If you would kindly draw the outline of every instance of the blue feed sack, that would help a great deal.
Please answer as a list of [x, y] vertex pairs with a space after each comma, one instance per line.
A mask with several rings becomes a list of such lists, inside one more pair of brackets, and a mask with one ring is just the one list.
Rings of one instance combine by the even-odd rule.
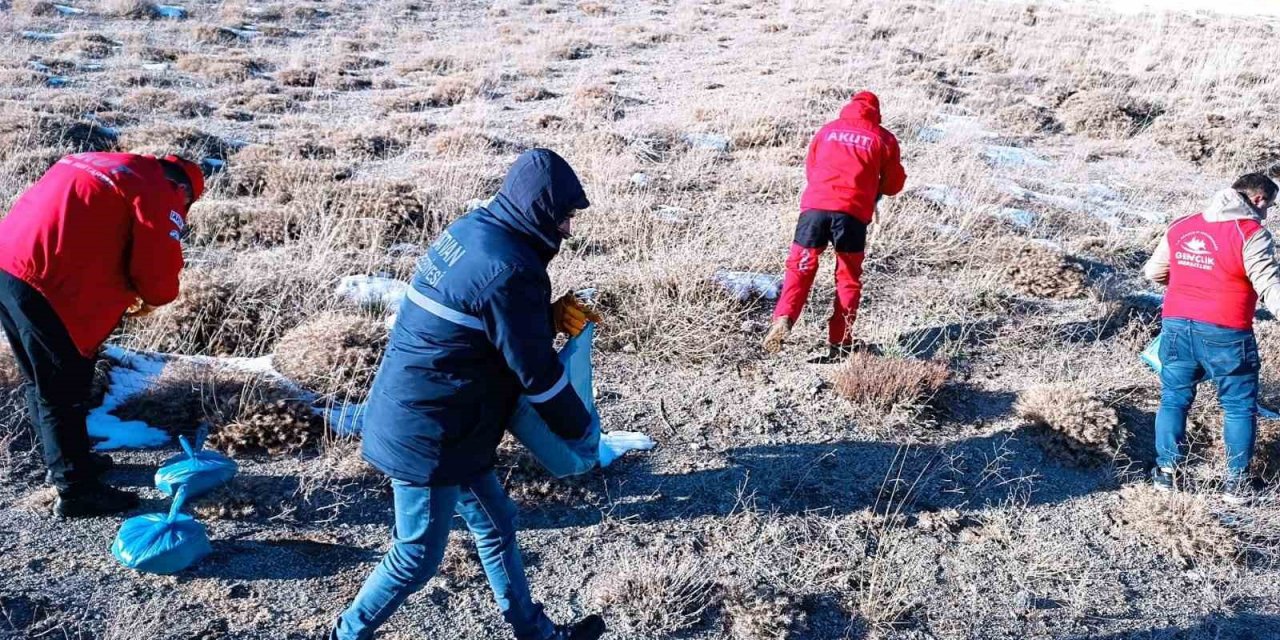
[[570, 384], [582, 400], [592, 418], [592, 430], [579, 442], [569, 442], [556, 435], [527, 401], [521, 397], [512, 418], [508, 429], [553, 476], [561, 478], [582, 474], [597, 466], [599, 460], [600, 420], [594, 401], [591, 355], [595, 324], [590, 322], [581, 334], [569, 340], [558, 356], [568, 373]]
[[155, 483], [158, 490], [172, 497], [180, 487], [186, 487], [186, 496], [193, 498], [202, 495], [227, 483], [237, 473], [238, 464], [226, 456], [216, 452], [202, 450], [203, 437], [197, 437], [197, 444], [193, 448], [186, 438], [180, 436], [179, 441], [184, 453], [167, 460], [155, 473]]
[[185, 490], [179, 489], [168, 514], [148, 514], [131, 518], [123, 523], [111, 548], [112, 555], [125, 567], [144, 572], [166, 575], [176, 573], [193, 565], [212, 551], [205, 527], [192, 517], [180, 512], [185, 500]]

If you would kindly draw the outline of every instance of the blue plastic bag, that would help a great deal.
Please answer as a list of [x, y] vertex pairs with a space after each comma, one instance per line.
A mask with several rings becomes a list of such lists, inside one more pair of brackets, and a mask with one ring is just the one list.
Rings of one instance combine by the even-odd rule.
[[189, 515], [180, 512], [186, 498], [185, 489], [179, 488], [168, 514], [148, 514], [131, 518], [123, 523], [111, 548], [112, 555], [125, 567], [144, 572], [166, 575], [179, 572], [193, 565], [212, 551], [205, 527]]
[[580, 440], [575, 442], [566, 441], [555, 434], [528, 402], [522, 396], [507, 428], [553, 476], [563, 478], [587, 472], [599, 464], [600, 420], [594, 401], [591, 355], [595, 324], [590, 322], [580, 335], [570, 339], [558, 355], [568, 374], [570, 384], [582, 400], [592, 420], [589, 432]]
[[193, 499], [227, 483], [237, 473], [238, 464], [226, 456], [216, 452], [201, 450], [204, 438], [202, 432], [198, 437], [194, 448], [184, 436], [180, 436], [179, 441], [184, 453], [167, 460], [155, 473], [155, 486], [164, 494], [173, 496], [179, 488], [185, 487], [187, 496]]

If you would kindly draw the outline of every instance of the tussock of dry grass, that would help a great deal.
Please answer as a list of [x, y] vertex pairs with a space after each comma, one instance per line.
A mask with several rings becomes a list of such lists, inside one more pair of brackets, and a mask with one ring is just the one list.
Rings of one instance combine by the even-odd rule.
[[759, 584], [752, 588], [739, 587], [729, 590], [725, 599], [725, 609], [731, 636], [736, 640], [788, 640], [801, 637], [807, 626], [807, 614], [798, 598], [765, 584]]
[[1084, 383], [1065, 383], [1033, 387], [1020, 393], [1015, 410], [1020, 417], [1033, 424], [1046, 428], [1050, 432], [1042, 443], [1048, 453], [1070, 462], [1082, 464], [1096, 464], [1111, 459], [1119, 448], [1119, 419], [1115, 410], [1097, 397], [1094, 389]]
[[856, 404], [887, 411], [899, 406], [917, 405], [928, 401], [945, 385], [950, 375], [947, 364], [939, 361], [877, 356], [865, 353], [854, 353], [835, 375], [834, 386], [837, 393]]
[[1003, 267], [1005, 276], [1010, 284], [1021, 293], [1038, 297], [1062, 299], [1082, 297], [1087, 291], [1087, 283], [1084, 269], [1079, 265], [1067, 259], [1066, 255], [1047, 247], [1027, 242], [1009, 253]]
[[1185, 567], [1205, 563], [1232, 563], [1241, 559], [1243, 550], [1237, 536], [1210, 510], [1205, 496], [1183, 492], [1161, 493], [1146, 485], [1129, 485], [1121, 491], [1119, 519], [1128, 529], [1148, 544], [1164, 550]]
[[160, 156], [174, 154], [197, 160], [206, 158], [225, 159], [234, 149], [231, 145], [219, 137], [192, 127], [166, 124], [154, 124], [145, 126], [130, 128], [122, 132], [119, 143], [122, 148], [131, 152]]
[[264, 452], [273, 456], [298, 452], [317, 445], [324, 425], [307, 402], [300, 400], [296, 391], [265, 378], [219, 366], [176, 361], [168, 363], [153, 387], [127, 398], [113, 413], [125, 420], [139, 420], [177, 434], [191, 434], [202, 424], [209, 428], [208, 446], [232, 455]]
[[618, 120], [624, 117], [626, 113], [626, 100], [609, 87], [601, 85], [593, 85], [576, 89], [571, 96], [571, 103], [576, 114], [586, 117], [602, 119], [608, 121]]
[[144, 0], [106, 0], [100, 4], [103, 15], [138, 20], [146, 20], [158, 18], [160, 15], [155, 3]]
[[243, 346], [242, 339], [255, 322], [255, 317], [244, 308], [237, 309], [233, 303], [235, 298], [234, 281], [223, 274], [211, 270], [185, 269], [181, 277], [179, 298], [174, 302], [159, 309], [137, 323], [158, 335], [154, 347], [163, 352], [197, 353], [224, 355], [238, 352]]
[[1117, 90], [1086, 90], [1072, 95], [1061, 103], [1058, 114], [1068, 131], [1096, 138], [1129, 138], [1150, 125], [1162, 112], [1161, 108], [1125, 92]]
[[364, 401], [389, 338], [383, 322], [365, 317], [338, 313], [327, 313], [312, 319], [285, 333], [274, 351], [273, 363], [279, 372], [305, 388], [325, 396], [356, 402]]
[[285, 207], [268, 201], [219, 200], [203, 199], [193, 205], [188, 215], [188, 241], [195, 245], [219, 245], [243, 249], [279, 246], [300, 237], [300, 223], [296, 214]]
[[719, 604], [722, 598], [721, 587], [716, 581], [716, 569], [710, 563], [685, 553], [671, 552], [644, 558], [633, 558], [617, 563], [618, 570], [605, 575], [594, 585], [594, 600], [598, 606], [605, 609], [631, 633], [639, 637], [657, 637], [688, 630], [700, 624], [705, 616]]
[[90, 151], [107, 151], [115, 148], [116, 140], [105, 129], [90, 122], [52, 115], [8, 112], [0, 114], [0, 158], [4, 158], [22, 150], [37, 148], [57, 148], [66, 149], [68, 153]]

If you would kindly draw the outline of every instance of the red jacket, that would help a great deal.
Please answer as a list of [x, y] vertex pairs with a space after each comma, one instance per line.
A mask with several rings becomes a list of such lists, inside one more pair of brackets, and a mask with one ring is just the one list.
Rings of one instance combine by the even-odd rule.
[[896, 136], [880, 126], [881, 118], [878, 98], [871, 92], [860, 92], [842, 110], [839, 118], [820, 129], [811, 143], [806, 162], [807, 185], [801, 200], [801, 208], [849, 213], [864, 223], [871, 223], [878, 197], [897, 195], [902, 189], [907, 178], [900, 159], [900, 149]]
[[1234, 219], [1211, 223], [1203, 213], [1177, 220], [1170, 228], [1166, 236], [1169, 259], [1168, 288], [1164, 299], [1163, 316], [1167, 318], [1183, 318], [1235, 329], [1251, 330], [1258, 297], [1246, 270], [1244, 245], [1263, 228], [1260, 222], [1250, 219]]
[[184, 264], [180, 236], [185, 223], [185, 194], [166, 178], [159, 160], [155, 157], [120, 153], [80, 153], [61, 159], [27, 190], [0, 223], [0, 268], [30, 285], [47, 299], [83, 355], [91, 357], [119, 323], [126, 310], [139, 298], [156, 307], [173, 301], [179, 293], [179, 274]]

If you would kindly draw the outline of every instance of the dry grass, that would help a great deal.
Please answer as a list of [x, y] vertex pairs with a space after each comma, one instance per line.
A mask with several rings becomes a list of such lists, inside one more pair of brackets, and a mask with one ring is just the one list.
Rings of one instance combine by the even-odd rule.
[[885, 357], [862, 353], [854, 353], [835, 375], [834, 386], [837, 393], [856, 404], [887, 412], [899, 406], [917, 406], [925, 403], [941, 390], [951, 376], [946, 362], [895, 357]]
[[367, 394], [388, 339], [386, 327], [382, 321], [359, 316], [331, 313], [313, 318], [284, 334], [274, 351], [273, 365], [285, 376], [307, 389], [328, 397], [355, 402], [362, 402]]
[[1043, 445], [1049, 453], [1074, 463], [1093, 464], [1110, 460], [1119, 449], [1119, 419], [1115, 410], [1100, 399], [1095, 390], [1083, 383], [1066, 383], [1033, 387], [1020, 393], [1015, 410], [1019, 416], [1030, 423], [1048, 429]]
[[797, 598], [768, 585], [761, 584], [751, 588], [736, 588], [729, 591], [725, 599], [725, 610], [732, 638], [736, 640], [788, 640], [801, 637], [806, 630], [807, 615]]
[[1129, 486], [1122, 490], [1119, 517], [1121, 522], [1146, 543], [1161, 549], [1183, 566], [1191, 566], [1203, 563], [1231, 563], [1241, 560], [1243, 549], [1236, 536], [1210, 509], [1204, 496], [1191, 493], [1160, 493], [1148, 486]]
[[671, 551], [618, 563], [621, 569], [603, 576], [594, 586], [594, 600], [597, 606], [607, 608], [627, 631], [641, 637], [665, 636], [697, 627], [722, 598], [721, 589], [715, 578], [716, 567], [689, 554]]
[[145, 0], [107, 0], [101, 3], [101, 10], [104, 15], [122, 18], [138, 20], [153, 19], [160, 17], [159, 11], [155, 3]]
[[1036, 244], [1025, 244], [1012, 253], [1004, 265], [1004, 275], [1017, 291], [1025, 294], [1038, 297], [1063, 299], [1080, 297], [1087, 292], [1086, 280], [1083, 268], [1067, 259], [1061, 252]]

